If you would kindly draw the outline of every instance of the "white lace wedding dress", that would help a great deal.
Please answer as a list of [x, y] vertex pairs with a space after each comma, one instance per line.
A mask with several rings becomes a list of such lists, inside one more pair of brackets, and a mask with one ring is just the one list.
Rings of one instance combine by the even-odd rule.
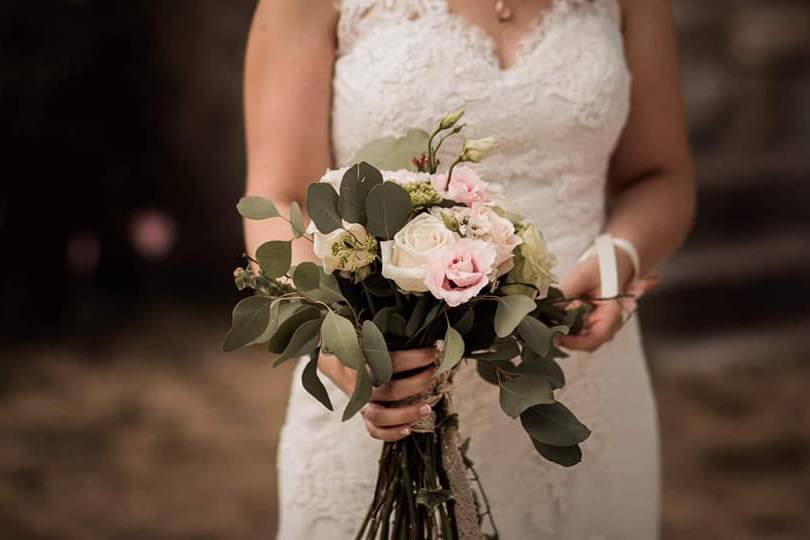
[[[461, 17], [448, 11], [446, 0], [342, 0], [338, 32], [338, 56], [334, 71], [333, 142], [337, 163], [343, 166], [366, 141], [385, 135], [399, 135], [412, 126], [427, 129], [447, 111], [465, 107], [469, 136], [497, 135], [500, 150], [477, 167], [485, 179], [501, 181], [510, 202], [538, 225], [559, 261], [557, 275], [563, 278], [601, 230], [605, 216], [605, 185], [608, 162], [628, 114], [630, 79], [623, 51], [618, 0], [556, 0], [522, 43], [515, 65], [501, 69], [492, 39]], [[492, 503], [494, 516], [503, 540], [542, 539], [587, 540], [649, 540], [658, 536], [659, 475], [656, 412], [636, 321], [632, 319], [613, 341], [594, 354], [575, 354], [561, 362], [569, 380], [558, 396], [594, 431], [583, 445], [583, 463], [568, 470], [540, 459], [520, 425], [500, 411], [497, 389], [479, 379], [471, 365], [457, 377], [457, 402], [463, 435], [473, 437], [470, 451]], [[280, 510], [280, 540], [352, 538], [370, 501], [381, 443], [368, 437], [359, 415], [344, 425], [338, 417], [347, 400], [333, 385], [328, 385], [337, 413], [329, 413], [300, 386], [301, 363], [295, 376], [279, 450]]]

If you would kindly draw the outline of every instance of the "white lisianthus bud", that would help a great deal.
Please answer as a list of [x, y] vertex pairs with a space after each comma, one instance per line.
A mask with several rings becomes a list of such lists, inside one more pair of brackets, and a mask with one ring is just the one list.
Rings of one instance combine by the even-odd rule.
[[441, 120], [439, 126], [443, 130], [452, 128], [461, 118], [464, 114], [464, 109], [458, 109], [460, 110], [450, 113], [446, 114]]
[[484, 159], [487, 155], [493, 151], [497, 145], [497, 139], [493, 137], [486, 137], [479, 139], [471, 139], [465, 140], [461, 155], [461, 161], [465, 161], [477, 163]]

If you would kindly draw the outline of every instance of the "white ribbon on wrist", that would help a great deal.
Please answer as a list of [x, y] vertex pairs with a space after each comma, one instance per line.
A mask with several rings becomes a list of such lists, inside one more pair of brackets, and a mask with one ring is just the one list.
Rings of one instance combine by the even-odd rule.
[[618, 268], [615, 249], [620, 249], [628, 254], [632, 262], [634, 271], [633, 280], [640, 278], [640, 262], [637, 250], [631, 242], [622, 238], [615, 238], [606, 233], [596, 238], [593, 245], [583, 254], [579, 260], [581, 262], [595, 255], [598, 259], [601, 287], [600, 296], [605, 299], [619, 295]]

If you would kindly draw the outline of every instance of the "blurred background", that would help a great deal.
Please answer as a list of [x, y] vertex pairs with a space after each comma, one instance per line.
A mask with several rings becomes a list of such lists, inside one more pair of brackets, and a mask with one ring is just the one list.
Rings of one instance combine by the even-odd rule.
[[[275, 444], [286, 401], [289, 370], [273, 370], [260, 350], [225, 356], [218, 352], [235, 296], [230, 272], [241, 260], [241, 229], [233, 205], [242, 192], [245, 165], [241, 112], [241, 63], [254, 0], [57, 0], [38, 2], [0, 1], [0, 376], [0, 539], [254, 539], [272, 537], [275, 526]], [[664, 537], [670, 539], [810, 539], [810, 361], [810, 4], [805, 0], [673, 0], [681, 44], [690, 129], [700, 181], [700, 208], [694, 233], [681, 253], [662, 269], [662, 286], [642, 304], [641, 315], [661, 414], [664, 462]]]

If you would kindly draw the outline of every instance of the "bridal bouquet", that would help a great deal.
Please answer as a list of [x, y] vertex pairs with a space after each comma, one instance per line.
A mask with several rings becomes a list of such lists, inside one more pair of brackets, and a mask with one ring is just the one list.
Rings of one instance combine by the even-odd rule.
[[499, 191], [466, 164], [481, 161], [496, 143], [492, 138], [464, 141], [463, 148], [445, 172], [438, 172], [437, 152], [445, 141], [463, 130], [462, 111], [444, 116], [431, 134], [413, 129], [405, 137], [380, 139], [367, 145], [349, 168], [329, 171], [307, 190], [307, 210], [312, 225], [305, 226], [300, 207], [293, 202], [288, 216], [282, 216], [271, 201], [258, 197], [244, 197], [237, 206], [242, 216], [252, 220], [279, 218], [289, 222], [294, 237], [311, 239], [319, 263], [305, 262], [291, 267], [291, 241], [271, 241], [259, 246], [249, 266], [235, 270], [237, 287], [255, 292], [238, 303], [223, 347], [227, 352], [251, 344], [265, 344], [278, 365], [290, 359], [310, 356], [302, 375], [304, 388], [331, 411], [333, 405], [316, 369], [319, 350], [329, 352], [357, 373], [356, 386], [341, 416], [345, 422], [370, 402], [372, 388], [392, 380], [391, 350], [437, 346], [441, 352], [432, 392], [419, 398], [433, 405], [433, 415], [412, 427], [413, 435], [394, 443], [384, 443], [373, 501], [356, 538], [494, 538], [498, 536], [485, 494], [458, 434], [458, 418], [453, 409], [453, 376], [463, 359], [476, 363], [479, 376], [499, 388], [502, 412], [520, 422], [540, 456], [566, 467], [581, 461], [580, 445], [591, 433], [554, 395], [566, 382], [556, 359], [566, 355], [552, 344], [554, 336], [579, 330], [587, 305], [572, 309], [554, 283], [554, 256], [548, 252], [541, 232], [520, 216], [507, 212], [500, 204]]

